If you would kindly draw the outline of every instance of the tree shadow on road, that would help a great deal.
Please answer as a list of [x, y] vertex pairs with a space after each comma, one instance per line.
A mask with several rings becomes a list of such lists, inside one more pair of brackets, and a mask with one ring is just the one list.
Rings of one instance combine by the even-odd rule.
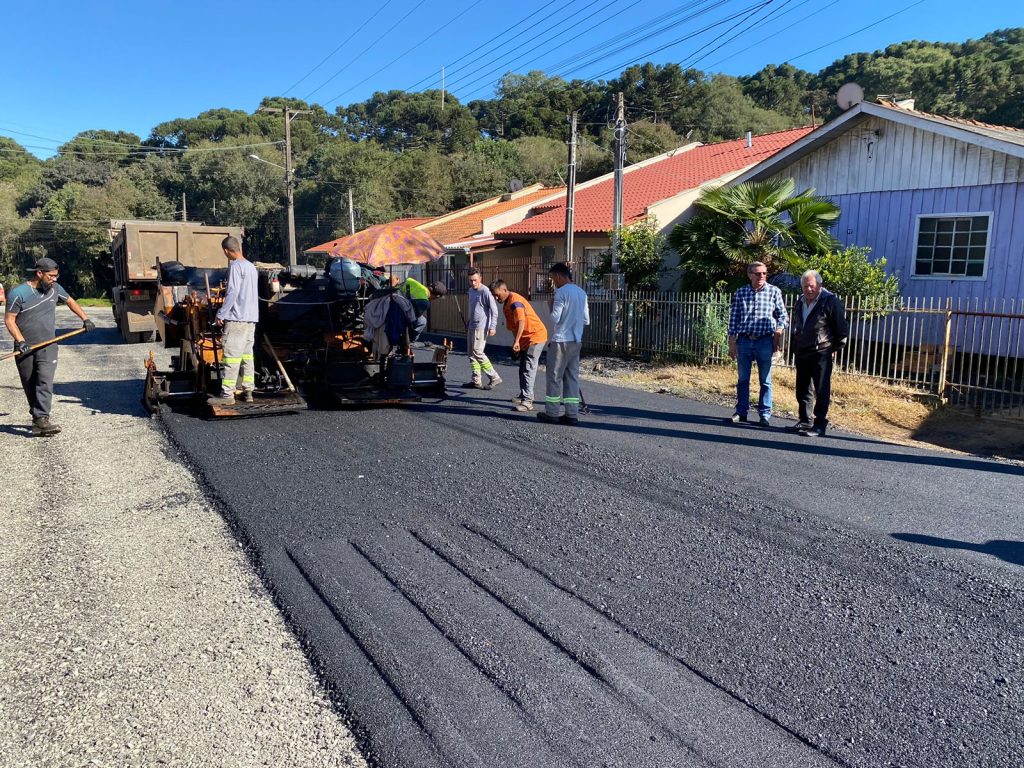
[[983, 543], [976, 543], [918, 534], [904, 533], [893, 533], [891, 537], [904, 542], [942, 548], [959, 549], [981, 553], [997, 558], [1013, 565], [1024, 566], [1024, 542], [1009, 540], [990, 540]]

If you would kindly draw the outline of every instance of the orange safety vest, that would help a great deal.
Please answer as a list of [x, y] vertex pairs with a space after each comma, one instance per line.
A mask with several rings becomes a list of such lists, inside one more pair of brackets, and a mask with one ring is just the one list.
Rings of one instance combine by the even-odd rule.
[[521, 295], [514, 292], [510, 292], [503, 305], [506, 327], [514, 336], [521, 320], [525, 320], [525, 327], [520, 338], [520, 345], [524, 348], [534, 344], [541, 344], [547, 342], [548, 338], [547, 329], [529, 302]]

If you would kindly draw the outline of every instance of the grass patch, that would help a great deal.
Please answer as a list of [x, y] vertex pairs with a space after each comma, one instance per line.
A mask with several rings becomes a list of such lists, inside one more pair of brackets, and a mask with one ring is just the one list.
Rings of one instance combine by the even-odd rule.
[[112, 307], [112, 303], [111, 299], [101, 297], [99, 298], [86, 298], [76, 299], [76, 301], [80, 306], [89, 307]]
[[[832, 402], [828, 419], [836, 426], [845, 430], [902, 444], [935, 447], [1001, 458], [1024, 459], [1024, 431], [1020, 422], [979, 419], [972, 414], [952, 408], [940, 406], [934, 397], [915, 390], [864, 377], [834, 373], [832, 380]], [[641, 370], [624, 371], [614, 376], [623, 384], [650, 391], [659, 391], [731, 408], [735, 405], [736, 369], [729, 366], [699, 366], [679, 364]], [[795, 395], [795, 370], [776, 366], [773, 370], [773, 410], [778, 415], [795, 419], [798, 407]], [[758, 394], [756, 367], [751, 378], [751, 404], [756, 405]]]

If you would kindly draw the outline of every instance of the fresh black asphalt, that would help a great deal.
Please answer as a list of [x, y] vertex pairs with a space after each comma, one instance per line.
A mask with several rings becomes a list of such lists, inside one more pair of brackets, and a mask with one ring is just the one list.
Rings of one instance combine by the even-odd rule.
[[[392, 768], [443, 766], [629, 766], [1020, 766], [1024, 760], [1024, 469], [1010, 464], [896, 446], [842, 433], [819, 439], [725, 424], [726, 409], [585, 381], [584, 392], [593, 412], [576, 427], [549, 426], [511, 410], [515, 370], [499, 366], [506, 383], [491, 393], [452, 387], [450, 399], [402, 409], [320, 410], [262, 419], [213, 421], [178, 412], [162, 417], [171, 437], [233, 522], [375, 764]], [[453, 358], [452, 382], [469, 374], [464, 357]]]

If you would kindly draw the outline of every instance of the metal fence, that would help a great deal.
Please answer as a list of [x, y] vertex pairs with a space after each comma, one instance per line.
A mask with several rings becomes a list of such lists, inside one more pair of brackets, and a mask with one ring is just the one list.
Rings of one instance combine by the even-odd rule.
[[[902, 298], [882, 304], [858, 297], [848, 297], [844, 302], [850, 326], [850, 341], [836, 359], [836, 369], [851, 374], [876, 378], [930, 392], [949, 404], [973, 410], [979, 416], [1024, 419], [1024, 301], [936, 298]], [[726, 294], [628, 293], [613, 297], [591, 297], [591, 322], [584, 339], [585, 351], [642, 356], [704, 364], [728, 364], [727, 329], [731, 297]], [[788, 334], [784, 336], [783, 365], [792, 365]], [[787, 297], [790, 314], [798, 297]]]

